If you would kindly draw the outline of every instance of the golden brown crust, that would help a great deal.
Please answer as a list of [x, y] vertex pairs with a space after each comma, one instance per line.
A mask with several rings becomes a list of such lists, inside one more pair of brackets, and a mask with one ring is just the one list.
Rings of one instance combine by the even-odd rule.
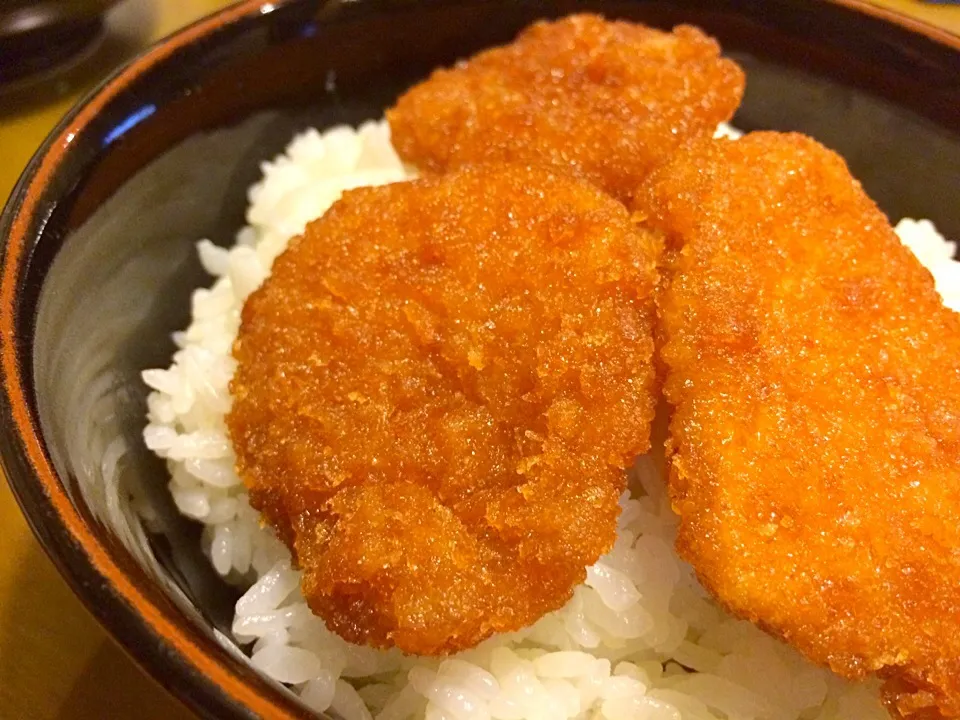
[[479, 161], [496, 161], [547, 164], [575, 172], [624, 200], [651, 168], [688, 138], [712, 135], [718, 124], [731, 118], [743, 96], [744, 74], [734, 62], [719, 57], [719, 44], [692, 26], [678, 26], [671, 34], [626, 21], [607, 21], [597, 15], [576, 15], [558, 21], [537, 23], [523, 31], [513, 44], [485, 51], [451, 69], [441, 69], [407, 92], [387, 114], [394, 143], [402, 157], [421, 168], [438, 171]]
[[348, 192], [277, 259], [270, 278], [246, 303], [234, 352], [239, 365], [231, 390], [236, 400], [227, 419], [241, 475], [251, 490], [251, 500], [293, 549], [304, 572], [303, 589], [311, 608], [347, 640], [423, 654], [441, 654], [470, 647], [494, 633], [519, 629], [564, 604], [593, 562], [613, 544], [626, 464], [649, 447], [649, 426], [653, 413], [652, 322], [657, 242], [634, 227], [625, 208], [586, 183], [545, 170], [501, 167], [466, 169], [441, 177]]
[[887, 680], [883, 696], [893, 712], [912, 719], [960, 716], [960, 317], [943, 306], [930, 275], [899, 241], [889, 224], [836, 155], [803, 135], [756, 133], [737, 141], [710, 141], [691, 146], [653, 174], [636, 195], [636, 210], [668, 238], [668, 281], [658, 299], [666, 397], [672, 405], [670, 491], [681, 522], [677, 547], [706, 585], [732, 611], [787, 639], [809, 658], [853, 679], [875, 672]]

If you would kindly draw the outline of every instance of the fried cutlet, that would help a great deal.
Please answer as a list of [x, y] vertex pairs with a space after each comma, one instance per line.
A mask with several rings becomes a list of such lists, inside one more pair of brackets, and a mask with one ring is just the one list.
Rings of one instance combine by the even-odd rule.
[[688, 138], [712, 135], [719, 123], [729, 120], [740, 103], [744, 88], [744, 74], [734, 62], [720, 57], [719, 43], [695, 27], [678, 26], [671, 34], [627, 21], [611, 21], [587, 14], [531, 25], [510, 45], [485, 51], [449, 69], [441, 69], [407, 92], [387, 114], [395, 147], [403, 158], [424, 170], [441, 171], [473, 162], [493, 161], [547, 164], [577, 173], [619, 198], [626, 199], [645, 175]]
[[467, 168], [444, 176], [348, 192], [277, 259], [269, 279], [247, 300], [233, 353], [239, 365], [230, 389], [235, 400], [226, 421], [251, 501], [291, 549], [303, 573], [302, 589], [310, 606], [334, 632], [353, 642], [431, 656], [469, 648], [494, 633], [520, 629], [567, 602], [586, 568], [613, 545], [626, 466], [649, 447], [649, 427], [654, 412], [652, 319], [658, 245], [653, 235], [636, 229], [626, 208], [588, 183], [544, 169], [499, 166]]
[[801, 134], [754, 133], [738, 141], [709, 141], [691, 145], [654, 173], [635, 196], [637, 214], [666, 238], [664, 282], [658, 297], [658, 342], [666, 376], [664, 393], [673, 410], [668, 443], [670, 493], [680, 519], [678, 551], [693, 565], [704, 585], [729, 609], [788, 641], [810, 659], [852, 679], [874, 674], [884, 679], [883, 697], [894, 716], [917, 719], [960, 718], [960, 316], [943, 306], [930, 275], [900, 242], [888, 222], [836, 154]]

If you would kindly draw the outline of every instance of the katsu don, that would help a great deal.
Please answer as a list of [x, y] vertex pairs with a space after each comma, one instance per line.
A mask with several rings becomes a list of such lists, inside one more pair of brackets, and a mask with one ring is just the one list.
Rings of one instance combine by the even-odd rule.
[[735, 141], [711, 140], [690, 144], [652, 174], [636, 193], [633, 206], [638, 220], [664, 237], [663, 283], [658, 295], [658, 341], [665, 377], [664, 393], [673, 411], [668, 442], [670, 499], [680, 518], [678, 551], [693, 565], [704, 586], [730, 610], [789, 642], [812, 660], [854, 680], [873, 674], [883, 679], [883, 698], [894, 717], [913, 719], [960, 718], [960, 317], [941, 303], [930, 274], [900, 242], [888, 222], [836, 154], [803, 135], [762, 132]]
[[679, 26], [669, 33], [626, 21], [608, 21], [596, 15], [581, 14], [554, 21], [540, 21], [525, 29], [512, 44], [485, 51], [449, 69], [440, 69], [404, 94], [387, 114], [394, 145], [403, 159], [423, 170], [440, 171], [476, 162], [504, 162], [546, 164], [579, 174], [620, 199], [626, 199], [645, 175], [687, 139], [712, 135], [719, 123], [729, 120], [739, 105], [744, 91], [744, 74], [735, 62], [721, 57], [719, 44], [696, 27]]
[[647, 449], [655, 402], [652, 329], [658, 243], [654, 235], [637, 229], [624, 206], [584, 181], [548, 169], [479, 166], [403, 183], [349, 191], [279, 256], [268, 279], [246, 302], [233, 352], [238, 365], [231, 387], [234, 402], [226, 423], [252, 503], [290, 549], [303, 573], [302, 590], [310, 607], [334, 632], [352, 642], [431, 656], [470, 648], [494, 633], [518, 630], [565, 604], [591, 564], [614, 544], [626, 466]]

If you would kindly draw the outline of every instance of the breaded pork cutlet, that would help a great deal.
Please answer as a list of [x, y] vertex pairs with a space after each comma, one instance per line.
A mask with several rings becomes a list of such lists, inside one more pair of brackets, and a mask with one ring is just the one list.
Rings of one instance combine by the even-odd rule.
[[680, 517], [678, 550], [695, 568], [704, 585], [729, 609], [790, 642], [809, 658], [851, 679], [875, 674], [884, 679], [883, 697], [894, 716], [917, 719], [960, 718], [960, 316], [943, 306], [930, 275], [902, 243], [839, 156], [805, 136], [757, 132], [736, 141], [709, 141], [687, 148], [654, 173], [636, 195], [636, 212], [667, 238], [665, 283], [658, 300], [660, 352], [666, 372], [665, 396], [673, 408], [668, 444], [671, 500]]
[[387, 114], [395, 147], [403, 158], [423, 170], [442, 171], [465, 164], [490, 161], [547, 164], [578, 173], [620, 199], [625, 199], [647, 173], [683, 142], [694, 137], [712, 135], [718, 124], [730, 119], [740, 103], [744, 88], [744, 74], [734, 62], [720, 57], [719, 43], [692, 26], [678, 26], [671, 34], [626, 21], [608, 21], [596, 15], [576, 15], [557, 21], [536, 23], [522, 32], [513, 44], [485, 51], [449, 69], [439, 70], [404, 94]]
[[658, 246], [651, 235], [636, 229], [625, 207], [587, 183], [549, 170], [504, 166], [466, 169], [443, 176], [348, 192], [277, 259], [270, 276], [245, 304], [234, 354], [239, 364], [231, 389], [235, 401], [227, 419], [240, 475], [248, 486], [252, 503], [279, 533], [303, 570], [303, 592], [310, 606], [333, 631], [350, 641], [429, 655], [466, 649], [495, 633], [521, 629], [566, 602], [590, 565], [613, 545], [626, 466], [649, 447], [649, 427], [654, 412], [652, 320]]

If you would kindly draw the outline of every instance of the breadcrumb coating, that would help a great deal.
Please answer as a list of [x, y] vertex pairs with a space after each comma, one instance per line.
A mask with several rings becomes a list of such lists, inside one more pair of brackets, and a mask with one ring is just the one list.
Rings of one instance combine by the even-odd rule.
[[885, 680], [883, 697], [894, 716], [915, 719], [960, 718], [960, 316], [943, 306], [930, 275], [900, 242], [888, 222], [837, 155], [807, 137], [793, 134], [755, 133], [737, 141], [705, 141], [685, 149], [650, 177], [636, 195], [635, 211], [666, 237], [665, 281], [658, 298], [659, 334], [666, 377], [664, 392], [673, 409], [669, 443], [671, 500], [680, 517], [678, 552], [694, 565], [703, 584], [730, 610], [790, 642], [812, 660], [852, 679], [876, 674]]
[[712, 135], [718, 124], [731, 119], [744, 93], [744, 72], [732, 61], [721, 57], [719, 44], [694, 26], [678, 26], [671, 34], [627, 21], [608, 21], [597, 15], [580, 14], [555, 21], [541, 21], [524, 30], [512, 44], [484, 51], [452, 68], [435, 71], [430, 78], [409, 90], [387, 114], [394, 144], [402, 157], [422, 169], [441, 171], [466, 164], [492, 161], [546, 164], [577, 173], [624, 201], [651, 169], [689, 138]]
[[227, 420], [241, 476], [250, 489], [251, 502], [291, 548], [304, 573], [302, 589], [312, 610], [348, 641], [425, 655], [444, 654], [471, 647], [494, 633], [520, 629], [567, 602], [588, 567], [613, 545], [626, 467], [649, 447], [649, 427], [654, 412], [652, 319], [658, 243], [632, 223], [627, 209], [588, 183], [544, 169], [499, 166], [469, 168], [443, 176], [348, 192], [278, 258], [266, 283], [247, 300], [234, 353], [239, 365], [231, 387], [234, 403]]

